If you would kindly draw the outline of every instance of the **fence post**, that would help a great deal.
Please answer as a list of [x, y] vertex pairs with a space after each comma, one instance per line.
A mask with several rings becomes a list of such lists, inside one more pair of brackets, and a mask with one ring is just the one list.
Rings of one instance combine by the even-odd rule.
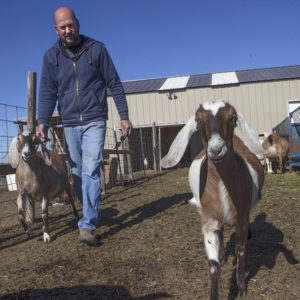
[[143, 141], [142, 128], [139, 128], [140, 139], [141, 147], [141, 161], [144, 173], [144, 177], [146, 174], [144, 161], [145, 157], [144, 146]]
[[100, 177], [102, 192], [104, 195], [106, 192], [106, 183], [105, 172], [105, 168], [104, 159], [103, 159], [100, 164]]
[[125, 151], [129, 153], [126, 154], [128, 167], [129, 179], [131, 181], [133, 181], [133, 171], [132, 166], [131, 155], [129, 143], [129, 139], [127, 136], [124, 141], [124, 150], [127, 150]]
[[157, 159], [156, 155], [157, 143], [156, 138], [157, 140], [156, 135], [156, 128], [155, 123], [154, 121], [152, 126], [153, 148], [153, 159], [154, 173], [157, 174]]
[[118, 162], [119, 168], [119, 172], [122, 185], [123, 185], [123, 178], [122, 174], [121, 165], [120, 158], [118, 150], [119, 145], [118, 144], [116, 130], [115, 125], [114, 128], [114, 134], [115, 144], [115, 148], [117, 155]]
[[158, 155], [159, 169], [160, 172], [162, 170], [161, 165], [161, 127], [159, 127], [159, 131], [158, 146], [158, 153], [159, 151]]
[[[27, 130], [31, 132], [35, 132], [36, 118], [36, 91], [37, 81], [36, 72], [28, 72], [27, 83]], [[25, 217], [26, 221], [32, 224], [34, 223], [35, 217], [35, 201], [29, 197], [26, 197], [27, 199]]]

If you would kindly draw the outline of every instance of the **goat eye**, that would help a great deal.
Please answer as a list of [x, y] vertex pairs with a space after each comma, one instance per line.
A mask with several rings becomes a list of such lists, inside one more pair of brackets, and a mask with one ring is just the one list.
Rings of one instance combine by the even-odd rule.
[[233, 114], [231, 120], [233, 123], [236, 123], [237, 119], [237, 115], [235, 114]]

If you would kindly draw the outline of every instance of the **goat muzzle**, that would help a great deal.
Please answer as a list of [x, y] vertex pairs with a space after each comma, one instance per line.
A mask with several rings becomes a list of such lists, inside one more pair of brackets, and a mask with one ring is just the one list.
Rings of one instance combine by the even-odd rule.
[[213, 163], [217, 164], [221, 163], [224, 159], [228, 151], [227, 145], [226, 144], [224, 140], [217, 135], [216, 135], [211, 139], [209, 140], [207, 150], [207, 154], [209, 158], [213, 161]]

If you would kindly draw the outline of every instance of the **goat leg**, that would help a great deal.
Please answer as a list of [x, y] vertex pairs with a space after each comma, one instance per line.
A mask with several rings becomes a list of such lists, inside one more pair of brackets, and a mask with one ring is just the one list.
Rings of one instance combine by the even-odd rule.
[[247, 292], [246, 288], [245, 269], [245, 258], [246, 242], [248, 235], [248, 226], [244, 225], [239, 226], [238, 224], [237, 229], [237, 240], [235, 250], [237, 261], [236, 280], [240, 296], [244, 296]]
[[219, 246], [220, 244], [219, 252], [218, 256], [219, 256], [220, 265], [223, 265], [226, 261], [226, 259], [224, 247], [224, 239], [223, 232], [224, 228], [223, 226], [219, 232], [218, 231], [219, 237]]
[[42, 213], [43, 227], [44, 235], [43, 233], [43, 238], [44, 242], [49, 243], [50, 241], [50, 236], [48, 232], [48, 200], [44, 197], [42, 201]]
[[[214, 221], [210, 220], [209, 224], [204, 225], [202, 230], [204, 237], [204, 242], [206, 251], [209, 261], [209, 270], [211, 285], [211, 295], [210, 299], [213, 300], [218, 300], [218, 282], [220, 274], [219, 252], [220, 246], [220, 242], [219, 238], [220, 232], [221, 230], [216, 226], [212, 226], [210, 225], [215, 225]], [[208, 228], [206, 227], [210, 227], [210, 228], [206, 230], [203, 228]]]
[[267, 174], [267, 166], [268, 168], [267, 163], [268, 165], [267, 159], [265, 153], [264, 156], [264, 174]]
[[218, 284], [220, 273], [220, 265], [217, 261], [211, 260], [209, 260], [209, 266], [211, 285], [211, 291], [210, 300], [217, 300], [219, 299], [218, 294]]
[[26, 234], [30, 237], [32, 236], [32, 229], [27, 225], [25, 221], [25, 217], [24, 213], [25, 207], [26, 197], [27, 193], [26, 192], [22, 192], [24, 193], [19, 194], [17, 198], [18, 213], [18, 217], [19, 221], [23, 228]]
[[79, 219], [79, 216], [74, 203], [74, 199], [76, 199], [76, 196], [74, 191], [71, 185], [71, 184], [68, 183], [65, 190], [66, 190], [69, 200], [70, 204], [72, 205], [73, 211], [75, 218], [75, 222], [77, 223]]

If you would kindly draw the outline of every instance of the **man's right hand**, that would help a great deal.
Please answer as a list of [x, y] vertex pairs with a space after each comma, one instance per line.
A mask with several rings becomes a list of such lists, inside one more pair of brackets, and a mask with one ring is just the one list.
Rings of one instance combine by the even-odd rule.
[[40, 138], [42, 142], [47, 142], [49, 140], [48, 137], [48, 127], [43, 124], [39, 124], [36, 130], [36, 136]]

